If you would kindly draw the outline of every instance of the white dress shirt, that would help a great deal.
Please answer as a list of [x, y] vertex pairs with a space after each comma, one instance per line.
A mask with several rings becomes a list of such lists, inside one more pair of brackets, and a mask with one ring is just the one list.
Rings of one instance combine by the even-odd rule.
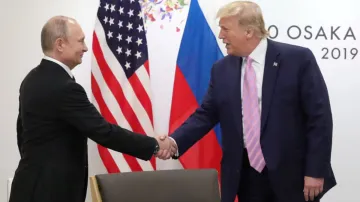
[[[265, 60], [267, 48], [267, 39], [265, 38], [266, 39], [262, 39], [258, 45], [249, 56], [253, 60], [252, 65], [254, 69], [256, 76], [256, 84], [259, 103], [260, 114], [261, 114], [261, 110], [262, 92], [262, 87], [263, 79], [265, 64]], [[243, 60], [241, 68], [241, 100], [243, 97], [243, 85], [246, 68], [245, 69], [247, 62], [246, 57], [243, 57]], [[246, 147], [245, 142], [245, 136], [243, 133], [244, 143], [244, 147]]]
[[43, 59], [44, 59], [54, 62], [58, 64], [68, 73], [71, 78], [75, 78], [74, 77], [69, 67], [61, 62], [53, 58], [46, 56], [45, 55]]

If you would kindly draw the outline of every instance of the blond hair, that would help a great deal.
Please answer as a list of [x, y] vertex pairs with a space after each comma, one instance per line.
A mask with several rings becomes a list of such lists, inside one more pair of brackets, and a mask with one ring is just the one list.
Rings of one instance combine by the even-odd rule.
[[268, 36], [268, 32], [265, 28], [265, 23], [263, 17], [262, 12], [260, 8], [256, 3], [249, 1], [237, 1], [227, 4], [221, 8], [219, 10], [217, 14], [217, 18], [220, 18], [233, 16], [237, 16], [238, 18], [239, 25], [246, 26], [251, 28], [254, 29], [256, 35], [260, 38], [264, 38]]

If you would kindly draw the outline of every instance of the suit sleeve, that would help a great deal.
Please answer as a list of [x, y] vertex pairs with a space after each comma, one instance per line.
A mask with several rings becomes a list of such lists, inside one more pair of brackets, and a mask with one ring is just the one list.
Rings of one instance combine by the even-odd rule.
[[19, 91], [19, 102], [18, 115], [16, 125], [17, 139], [17, 143], [19, 151], [20, 157], [24, 156], [22, 154], [23, 134], [22, 136], [23, 131], [23, 128], [21, 114], [21, 108], [20, 95], [22, 84], [23, 83], [21, 83]]
[[178, 147], [178, 156], [173, 158], [177, 158], [187, 151], [193, 145], [202, 138], [217, 124], [219, 120], [217, 110], [214, 99], [214, 68], [212, 68], [210, 80], [209, 85], [207, 91], [199, 108], [197, 108], [193, 114], [177, 129], [174, 132], [171, 136], [175, 141]]
[[305, 175], [310, 177], [319, 178], [323, 178], [330, 175], [329, 170], [331, 158], [332, 140], [333, 125], [331, 108], [327, 88], [325, 82], [315, 58], [312, 52], [307, 48], [305, 63], [302, 65], [301, 74], [301, 100], [303, 109], [306, 116], [306, 131], [307, 147]]
[[111, 149], [120, 152], [145, 160], [150, 160], [154, 153], [157, 142], [154, 138], [148, 136], [135, 133], [113, 124], [108, 123], [89, 100], [84, 89], [78, 83], [69, 82], [63, 90], [61, 94], [59, 106], [59, 114], [62, 119], [79, 130], [79, 134], [83, 134], [94, 141], [103, 146]]
[[21, 158], [22, 156], [22, 151], [23, 137], [22, 138], [23, 129], [21, 115], [21, 107], [19, 102], [19, 110], [18, 114], [16, 127], [17, 135], [17, 143], [20, 155]]

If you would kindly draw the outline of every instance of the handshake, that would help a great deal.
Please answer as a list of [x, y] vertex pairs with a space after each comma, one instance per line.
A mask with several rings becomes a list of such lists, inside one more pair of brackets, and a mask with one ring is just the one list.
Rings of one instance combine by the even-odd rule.
[[158, 143], [160, 148], [158, 152], [157, 152], [155, 156], [160, 159], [165, 160], [169, 159], [177, 154], [178, 150], [177, 144], [176, 143], [172, 138], [165, 135], [156, 137]]

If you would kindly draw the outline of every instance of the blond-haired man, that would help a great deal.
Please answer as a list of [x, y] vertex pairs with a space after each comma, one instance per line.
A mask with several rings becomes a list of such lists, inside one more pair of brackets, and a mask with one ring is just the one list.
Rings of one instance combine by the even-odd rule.
[[210, 85], [201, 105], [184, 124], [175, 131], [171, 136], [178, 147], [178, 152], [180, 156], [205, 135], [220, 121], [222, 132], [222, 146], [223, 156], [221, 164], [221, 193], [223, 202], [233, 202], [237, 194], [240, 202], [293, 202], [318, 201], [331, 188], [337, 184], [330, 164], [332, 141], [332, 116], [327, 89], [325, 82], [312, 52], [307, 48], [276, 42], [268, 39], [261, 10], [256, 3], [245, 1], [237, 1], [226, 5], [218, 11], [219, 22], [221, 29], [219, 37], [226, 46], [229, 55], [214, 64], [211, 74]]

